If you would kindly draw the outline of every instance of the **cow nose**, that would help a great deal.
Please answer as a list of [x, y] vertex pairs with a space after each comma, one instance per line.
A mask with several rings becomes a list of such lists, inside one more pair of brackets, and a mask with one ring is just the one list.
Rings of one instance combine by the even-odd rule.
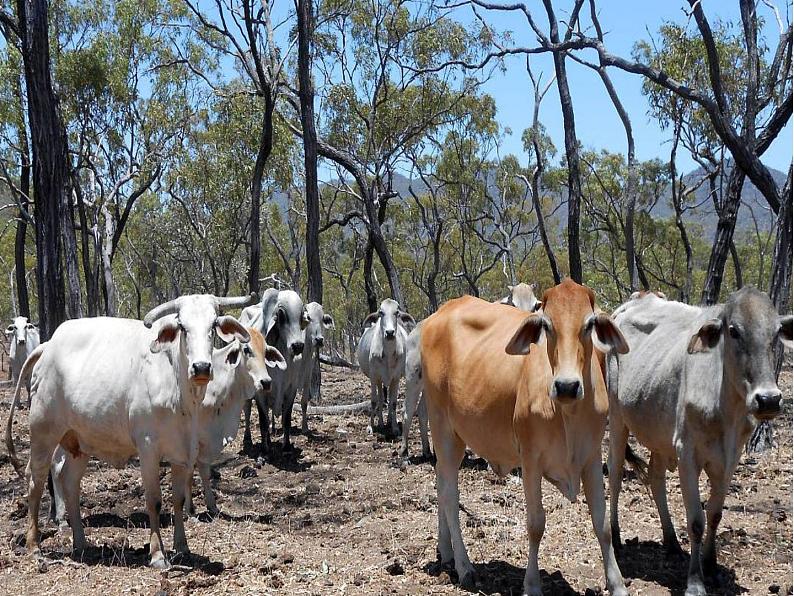
[[318, 337], [313, 341], [315, 341], [315, 345], [318, 347], [322, 347], [324, 343], [324, 338], [322, 337]]
[[773, 417], [780, 412], [780, 403], [782, 394], [778, 389], [761, 393], [755, 394], [755, 400], [757, 407], [757, 414], [761, 417]]
[[192, 365], [193, 371], [193, 376], [200, 377], [209, 377], [211, 372], [211, 363], [207, 362], [196, 362]]
[[387, 339], [393, 339], [395, 335], [395, 330], [393, 329], [389, 329], [385, 330], [385, 335]]
[[579, 393], [580, 383], [578, 380], [573, 380], [559, 379], [554, 381], [556, 393], [558, 397], [577, 398]]
[[268, 392], [271, 390], [271, 386], [272, 382], [270, 378], [266, 380], [261, 380], [261, 385], [262, 389], [264, 392]]
[[303, 351], [304, 347], [304, 343], [301, 341], [296, 341], [291, 344], [290, 348], [293, 354], [296, 355], [301, 355]]

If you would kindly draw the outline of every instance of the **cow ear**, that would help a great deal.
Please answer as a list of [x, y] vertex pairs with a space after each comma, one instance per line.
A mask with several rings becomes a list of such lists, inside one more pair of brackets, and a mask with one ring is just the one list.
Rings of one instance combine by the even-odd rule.
[[242, 343], [248, 343], [250, 340], [250, 335], [245, 327], [236, 319], [229, 315], [222, 315], [217, 318], [215, 324], [217, 334], [224, 342], [230, 342], [236, 339]]
[[538, 302], [537, 300], [532, 308], [531, 312], [536, 312], [541, 310], [543, 305], [543, 303], [542, 302], [538, 300]]
[[597, 340], [608, 349], [605, 351], [614, 350], [620, 354], [625, 354], [629, 352], [629, 347], [621, 331], [610, 317], [604, 313], [598, 313], [590, 316], [585, 323], [585, 328], [590, 328], [592, 333], [594, 333]]
[[507, 286], [509, 291], [512, 292], [514, 288], [514, 286], [513, 285], [509, 285]]
[[281, 370], [285, 370], [287, 366], [286, 360], [285, 359], [279, 350], [271, 346], [266, 346], [265, 351], [265, 363], [268, 368], [277, 368]]
[[325, 328], [335, 329], [335, 323], [333, 317], [329, 314], [324, 314], [323, 317], [322, 321]]
[[504, 304], [509, 305], [510, 303], [510, 296], [506, 296], [508, 297], [503, 297], [499, 302], [500, 304]]
[[374, 312], [376, 313], [371, 313], [366, 317], [362, 323], [362, 327], [366, 328], [376, 323], [380, 316], [380, 312]]
[[709, 351], [717, 345], [721, 337], [723, 322], [719, 319], [712, 319], [705, 322], [691, 338], [686, 351], [691, 354]]
[[226, 359], [227, 364], [232, 368], [236, 368], [239, 364], [241, 360], [241, 347], [239, 343], [233, 343], [231, 348], [227, 354]]
[[792, 315], [779, 316], [780, 328], [778, 332], [778, 337], [785, 347], [792, 349], [794, 345], [792, 342]]
[[399, 314], [400, 319], [404, 325], [408, 326], [412, 329], [416, 326], [416, 322], [412, 315], [404, 311], [400, 311]]
[[35, 325], [32, 323], [28, 323], [27, 322], [26, 327], [28, 330], [32, 330], [35, 329]]
[[159, 353], [171, 343], [176, 340], [180, 330], [180, 326], [176, 318], [172, 317], [173, 318], [163, 319], [159, 328], [157, 337], [152, 342], [150, 346], [150, 351], [153, 353]]
[[525, 318], [508, 343], [505, 349], [506, 353], [512, 355], [524, 355], [529, 353], [531, 345], [539, 342], [543, 336], [545, 332], [552, 333], [552, 323], [545, 315], [539, 314], [534, 314]]

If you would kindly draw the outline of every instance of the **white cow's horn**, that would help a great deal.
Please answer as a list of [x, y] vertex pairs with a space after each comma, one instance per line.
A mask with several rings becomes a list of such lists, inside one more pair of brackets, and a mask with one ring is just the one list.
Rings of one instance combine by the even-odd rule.
[[216, 297], [218, 308], [243, 308], [259, 302], [259, 296], [257, 292], [251, 292], [250, 295], [237, 297]]
[[151, 328], [154, 322], [160, 318], [178, 311], [178, 298], [160, 305], [150, 310], [145, 316], [143, 320], [144, 325], [148, 328]]

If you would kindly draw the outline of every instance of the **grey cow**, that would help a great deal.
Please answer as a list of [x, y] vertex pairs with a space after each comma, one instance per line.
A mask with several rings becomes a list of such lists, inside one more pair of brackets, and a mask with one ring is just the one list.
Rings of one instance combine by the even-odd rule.
[[[691, 306], [650, 294], [634, 298], [616, 310], [615, 319], [632, 349], [628, 354], [608, 356], [609, 416], [610, 438], [609, 472], [612, 536], [616, 546], [621, 542], [617, 511], [626, 443], [630, 431], [651, 451], [649, 475], [652, 493], [660, 516], [664, 542], [671, 551], [680, 550], [666, 501], [665, 470], [678, 468], [687, 517], [687, 527], [691, 548], [686, 595], [706, 595], [700, 549], [703, 544], [703, 565], [709, 573], [716, 565], [715, 537], [732, 475], [756, 421], [772, 418], [780, 412], [781, 393], [776, 384], [772, 348], [778, 339], [791, 348], [792, 316], [779, 316], [768, 297], [754, 288], [744, 288], [731, 294], [726, 304], [705, 308]], [[701, 471], [705, 470], [712, 488], [707, 504], [707, 528], [701, 504], [698, 482]]]
[[316, 302], [311, 302], [306, 305], [308, 323], [304, 331], [304, 342], [305, 346], [303, 355], [301, 359], [300, 384], [302, 391], [301, 407], [302, 411], [302, 429], [304, 433], [308, 432], [308, 417], [307, 413], [308, 403], [319, 399], [320, 380], [319, 375], [319, 350], [324, 344], [324, 330], [333, 329], [335, 325], [333, 318], [330, 314], [325, 313], [322, 305]]
[[[39, 330], [35, 323], [30, 322], [26, 317], [19, 316], [14, 318], [9, 326], [6, 330], [6, 334], [10, 341], [10, 362], [12, 381], [14, 386], [16, 386], [22, 368], [29, 355], [39, 346], [40, 342]], [[30, 380], [28, 379], [25, 385], [28, 393], [28, 403], [30, 403]]]
[[410, 314], [401, 310], [398, 303], [390, 298], [382, 302], [378, 311], [368, 315], [363, 324], [366, 328], [360, 339], [357, 350], [357, 357], [362, 372], [369, 377], [371, 383], [370, 432], [374, 430], [376, 413], [383, 428], [383, 406], [388, 399], [388, 418], [389, 430], [394, 437], [399, 433], [396, 418], [396, 405], [400, 378], [404, 375], [405, 367], [406, 345], [408, 334], [417, 323]]
[[[265, 452], [269, 451], [270, 443], [270, 430], [268, 424], [268, 408], [272, 410], [274, 417], [281, 412], [283, 429], [282, 447], [285, 451], [291, 447], [290, 436], [292, 408], [297, 391], [300, 386], [302, 366], [301, 360], [304, 350], [304, 331], [308, 323], [308, 315], [302, 300], [296, 292], [289, 290], [279, 291], [271, 288], [265, 291], [260, 306], [246, 308], [241, 315], [241, 324], [257, 328], [265, 338], [267, 345], [275, 347], [286, 359], [286, 370], [276, 369], [271, 371], [272, 380], [270, 393], [258, 392], [255, 397], [259, 414], [262, 445]], [[245, 422], [244, 443], [247, 447], [251, 445], [250, 420], [251, 405], [250, 401], [245, 404]]]

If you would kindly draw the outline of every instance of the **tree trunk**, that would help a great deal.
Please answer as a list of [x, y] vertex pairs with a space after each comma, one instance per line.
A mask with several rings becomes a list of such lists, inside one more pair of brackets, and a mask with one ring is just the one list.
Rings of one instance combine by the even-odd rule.
[[[792, 166], [790, 166], [787, 178], [781, 194], [781, 205], [777, 220], [772, 273], [769, 294], [772, 301], [779, 313], [783, 314], [791, 311], [792, 259]], [[776, 359], [775, 363], [777, 376], [782, 368], [784, 351], [782, 346], [778, 341], [775, 348]]]
[[79, 274], [78, 255], [72, 199], [71, 187], [68, 183], [70, 176], [66, 176], [67, 186], [61, 198], [62, 202], [62, 222], [61, 231], [63, 239], [64, 257], [67, 285], [67, 318], [79, 318], [83, 317], [82, 294]]
[[115, 284], [113, 278], [111, 254], [112, 248], [112, 241], [115, 231], [114, 227], [115, 223], [105, 203], [102, 208], [105, 225], [104, 234], [101, 245], [101, 260], [103, 276], [103, 283], [105, 295], [105, 309], [107, 316], [112, 317], [117, 316], [117, 304]]
[[68, 160], [66, 135], [51, 79], [48, 28], [48, 4], [46, 0], [17, 0], [17, 13], [19, 17], [20, 49], [23, 57], [27, 95], [28, 119], [32, 143], [33, 185], [35, 199], [38, 299], [41, 340], [46, 341], [66, 317], [66, 311], [62, 257], [61, 211], [68, 201], [64, 196], [67, 192]]
[[251, 192], [250, 250], [248, 279], [250, 292], [259, 292], [260, 284], [261, 224], [261, 199], [262, 183], [265, 165], [272, 151], [273, 131], [273, 119], [274, 103], [271, 91], [266, 88], [265, 99], [265, 111], [260, 132], [259, 147], [252, 177]]
[[315, 126], [314, 103], [314, 92], [311, 73], [311, 44], [314, 26], [313, 17], [313, 0], [297, 0], [298, 50], [298, 69], [300, 112], [303, 135], [305, 175], [306, 213], [306, 254], [308, 285], [308, 300], [321, 303], [323, 298], [323, 285], [319, 241], [319, 225], [320, 215], [318, 177], [317, 173], [318, 161], [317, 135]]
[[75, 184], [76, 200], [80, 225], [80, 232], [82, 252], [82, 260], [84, 276], [86, 288], [86, 304], [89, 317], [96, 317], [99, 313], [99, 289], [98, 280], [96, 274], [96, 268], [93, 266], [91, 246], [92, 242], [92, 234], [90, 236], [88, 220], [86, 212], [84, 196], [79, 186]]
[[[582, 283], [583, 279], [579, 236], [580, 218], [581, 184], [578, 145], [575, 129], [575, 118], [567, 79], [566, 64], [566, 52], [553, 52], [554, 63], [561, 108], [563, 118], [565, 147], [568, 172], [568, 238], [569, 272], [571, 278], [578, 283]], [[550, 41], [557, 45], [560, 41], [556, 19], [550, 0], [544, 0], [550, 27]]]
[[18, 315], [31, 319], [26, 275], [25, 248], [27, 229], [27, 215], [30, 193], [30, 173], [31, 169], [27, 139], [24, 129], [20, 129], [19, 137], [21, 166], [20, 171], [20, 201], [25, 209], [25, 213], [20, 212], [17, 222], [15, 240], [15, 266], [17, 301]]
[[364, 257], [364, 281], [368, 310], [369, 313], [377, 312], [379, 306], [377, 294], [374, 284], [373, 273], [373, 264], [374, 248], [371, 233], [368, 236]]
[[712, 305], [718, 302], [724, 274], [725, 265], [729, 254], [734, 232], [745, 176], [744, 172], [734, 165], [729, 177], [728, 186], [722, 210], [718, 214], [719, 218], [705, 280], [701, 299], [701, 303], [705, 305]]

